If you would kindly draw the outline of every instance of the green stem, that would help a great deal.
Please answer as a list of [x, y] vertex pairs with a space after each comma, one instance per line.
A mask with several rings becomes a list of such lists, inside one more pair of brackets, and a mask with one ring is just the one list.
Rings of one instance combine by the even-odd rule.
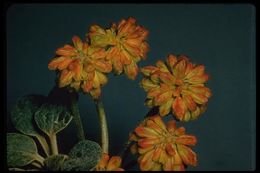
[[85, 135], [81, 119], [78, 106], [78, 94], [77, 96], [74, 92], [74, 95], [72, 97], [71, 110], [72, 108], [73, 117], [75, 124], [77, 127], [78, 133], [77, 131], [77, 136], [79, 140], [85, 140]]
[[31, 164], [36, 167], [38, 168], [42, 168], [42, 167], [39, 163], [35, 162], [32, 162]]
[[57, 155], [58, 154], [58, 150], [57, 139], [55, 132], [54, 134], [49, 135], [50, 143], [51, 145], [52, 155]]
[[99, 115], [99, 119], [101, 131], [101, 141], [103, 153], [108, 153], [109, 146], [109, 142], [108, 129], [107, 124], [106, 117], [103, 104], [101, 100], [102, 99], [97, 99], [96, 101], [95, 99], [96, 108]]
[[50, 155], [50, 149], [48, 144], [44, 137], [39, 135], [37, 135], [35, 136], [41, 145], [47, 157]]
[[38, 154], [35, 155], [35, 160], [37, 161], [42, 165], [44, 165], [44, 163], [43, 163], [45, 159], [40, 155]]

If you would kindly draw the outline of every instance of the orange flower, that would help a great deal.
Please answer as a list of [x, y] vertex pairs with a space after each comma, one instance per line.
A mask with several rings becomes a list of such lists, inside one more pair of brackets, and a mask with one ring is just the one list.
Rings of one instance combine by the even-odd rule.
[[103, 153], [103, 155], [101, 159], [96, 167], [96, 171], [124, 171], [124, 169], [120, 168], [121, 162], [121, 158], [118, 156], [113, 156], [110, 158], [109, 159], [109, 155], [105, 153]]
[[196, 154], [187, 146], [192, 146], [196, 144], [197, 140], [195, 136], [189, 135], [185, 135], [185, 128], [181, 127], [177, 128], [174, 120], [170, 120], [166, 126], [159, 115], [155, 115], [146, 119], [140, 124], [130, 136], [130, 141], [134, 141], [134, 143], [131, 147], [131, 153], [139, 155], [138, 160], [139, 166], [142, 171], [157, 171], [161, 170], [168, 171], [180, 171], [184, 170], [184, 165], [188, 165], [197, 166], [197, 159]]
[[203, 85], [208, 80], [209, 76], [203, 72], [205, 68], [203, 65], [198, 65], [192, 64], [186, 56], [181, 55], [177, 57], [173, 55], [169, 55], [165, 63], [159, 60], [156, 64], [156, 66], [147, 66], [141, 69], [144, 76], [143, 80], [141, 81], [141, 85], [147, 93], [146, 105], [150, 107], [158, 106], [160, 115], [164, 116], [170, 113], [171, 110], [178, 120], [187, 121], [191, 119], [195, 119], [206, 110], [206, 106], [208, 99], [211, 95], [211, 90]]
[[56, 51], [57, 57], [51, 60], [47, 67], [51, 70], [59, 70], [59, 87], [63, 87], [68, 86], [75, 89], [78, 92], [81, 88], [85, 92], [89, 92], [94, 98], [98, 98], [101, 92], [100, 87], [107, 83], [107, 77], [103, 74], [112, 71], [112, 66], [110, 62], [106, 58], [106, 54], [104, 50], [105, 49], [93, 47], [84, 42], [78, 37], [74, 36], [72, 39], [73, 43], [73, 46], [69, 45], [65, 45], [64, 47], [60, 48]]
[[118, 25], [112, 24], [111, 28], [106, 30], [96, 25], [91, 26], [90, 31], [88, 35], [90, 39], [92, 45], [105, 48], [107, 51], [107, 58], [111, 60], [114, 70], [116, 74], [120, 74], [124, 71], [128, 78], [135, 79], [137, 75], [138, 71], [137, 63], [142, 59], [145, 59], [149, 48], [146, 40], [148, 33], [148, 31], [143, 27], [136, 25], [136, 19], [130, 17], [126, 20], [121, 20]]

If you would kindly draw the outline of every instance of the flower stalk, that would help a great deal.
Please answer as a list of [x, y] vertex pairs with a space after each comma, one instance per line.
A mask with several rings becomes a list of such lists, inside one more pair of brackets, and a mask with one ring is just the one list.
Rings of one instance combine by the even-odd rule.
[[101, 144], [103, 153], [108, 153], [109, 145], [109, 141], [108, 130], [106, 117], [103, 104], [100, 98], [96, 100], [95, 101], [96, 107], [99, 117], [100, 126], [101, 132]]
[[50, 140], [51, 147], [52, 153], [52, 155], [57, 155], [58, 154], [58, 150], [57, 139], [56, 134], [53, 134], [49, 136]]
[[71, 109], [73, 114], [73, 118], [76, 126], [77, 128], [77, 136], [79, 140], [83, 140], [85, 139], [85, 135], [81, 119], [78, 106], [78, 95], [76, 93], [72, 93], [75, 94], [70, 97], [72, 98], [71, 101], [72, 101], [71, 105]]

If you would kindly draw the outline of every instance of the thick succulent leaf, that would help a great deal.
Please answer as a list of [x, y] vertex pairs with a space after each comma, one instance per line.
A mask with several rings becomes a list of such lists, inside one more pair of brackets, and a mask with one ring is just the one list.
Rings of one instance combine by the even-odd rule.
[[14, 133], [8, 133], [7, 136], [7, 159], [8, 167], [16, 167], [23, 166], [27, 165], [36, 160], [40, 162], [42, 162], [43, 161], [41, 156], [38, 155], [37, 151], [37, 147], [33, 139], [25, 135]]
[[69, 158], [68, 157], [67, 155], [59, 154], [57, 155], [53, 155], [45, 159], [44, 164], [45, 169], [49, 171], [60, 171], [64, 162], [65, 161]]
[[81, 141], [73, 147], [69, 154], [69, 158], [68, 160], [64, 162], [63, 169], [63, 170], [68, 171], [73, 171], [71, 170], [78, 171], [86, 171], [90, 170], [97, 165], [97, 164], [101, 158], [102, 154], [102, 150], [100, 146], [96, 142], [88, 140], [84, 140], [82, 141]]
[[65, 107], [61, 106], [46, 104], [45, 104], [41, 106], [35, 114], [35, 121], [38, 127], [45, 133], [49, 136], [57, 133], [62, 130], [69, 124], [72, 119], [72, 117]]
[[38, 108], [45, 102], [46, 97], [41, 95], [26, 95], [28, 96], [21, 97], [21, 98], [17, 100], [16, 104], [13, 108], [11, 112], [11, 118], [12, 122], [17, 130], [18, 130], [22, 133], [32, 136], [38, 136], [37, 128], [35, 126], [33, 122], [33, 117]]

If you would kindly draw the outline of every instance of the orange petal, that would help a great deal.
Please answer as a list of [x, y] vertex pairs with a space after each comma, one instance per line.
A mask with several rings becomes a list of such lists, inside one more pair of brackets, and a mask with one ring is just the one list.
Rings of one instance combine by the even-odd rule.
[[141, 82], [141, 86], [143, 87], [145, 91], [147, 91], [154, 88], [159, 88], [159, 86], [151, 81], [151, 80], [144, 78], [143, 78]]
[[189, 135], [183, 135], [179, 136], [176, 140], [176, 144], [177, 143], [185, 145], [192, 145], [192, 146], [196, 144], [197, 142], [197, 138], [195, 136]]
[[97, 72], [96, 73], [97, 77], [101, 86], [103, 86], [107, 83], [108, 79], [107, 78], [103, 73]]
[[189, 75], [194, 68], [194, 65], [192, 63], [188, 62], [186, 66], [185, 77], [187, 79], [188, 79], [187, 75]]
[[152, 146], [144, 148], [138, 147], [138, 153], [141, 155], [150, 151], [154, 149], [154, 146]]
[[101, 169], [105, 169], [107, 165], [109, 159], [109, 155], [105, 153], [103, 153], [102, 157], [98, 164], [98, 168]]
[[196, 153], [192, 151], [189, 147], [187, 147], [184, 145], [177, 145], [178, 150], [178, 154], [179, 153], [181, 158], [186, 165], [190, 165], [195, 166], [197, 165], [197, 158]]
[[106, 53], [104, 49], [100, 48], [92, 47], [92, 45], [88, 51], [90, 52], [90, 56], [94, 59], [97, 60], [98, 59], [102, 59], [106, 57]]
[[146, 76], [149, 76], [150, 75], [157, 70], [158, 70], [158, 68], [153, 66], [148, 66], [144, 67], [140, 69], [141, 73], [142, 73]]
[[122, 73], [123, 69], [123, 65], [120, 60], [119, 60], [116, 58], [114, 58], [113, 61], [113, 65], [116, 73], [118, 74]]
[[132, 62], [130, 65], [126, 65], [124, 68], [124, 70], [128, 78], [134, 80], [136, 77], [138, 73], [138, 68], [136, 64], [137, 63]]
[[197, 107], [195, 111], [191, 112], [191, 118], [193, 119], [197, 119], [199, 115], [200, 115], [205, 112], [206, 108], [207, 108], [206, 105], [201, 105]]
[[97, 75], [97, 72], [95, 72], [95, 75], [93, 81], [93, 87], [96, 88], [100, 88], [101, 84]]
[[154, 151], [153, 153], [152, 160], [156, 162], [158, 161], [162, 152], [162, 151], [161, 147], [157, 147]]
[[120, 56], [121, 62], [125, 65], [130, 65], [132, 62], [131, 56], [127, 51], [123, 50], [121, 51], [120, 52]]
[[185, 134], [185, 128], [184, 127], [180, 127], [176, 129], [174, 133], [175, 133], [176, 136], [180, 136]]
[[74, 74], [73, 78], [76, 80], [80, 80], [81, 78], [82, 70], [82, 66], [79, 60], [74, 60], [74, 62], [73, 62], [69, 65], [69, 69], [74, 72]]
[[165, 164], [166, 163], [168, 158], [167, 154], [165, 150], [162, 150], [160, 155], [159, 162], [160, 163]]
[[111, 71], [112, 69], [112, 67], [110, 63], [111, 62], [98, 60], [93, 62], [95, 63], [94, 64], [95, 68], [102, 72], [107, 73]]
[[124, 48], [133, 56], [131, 57], [137, 61], [139, 61], [142, 54], [141, 49], [141, 42], [139, 46], [140, 47], [135, 47], [135, 46], [128, 44], [130, 43], [125, 42], [124, 44]]
[[174, 165], [173, 168], [174, 171], [185, 171], [184, 166], [183, 164], [178, 164], [180, 165]]
[[191, 77], [188, 81], [189, 83], [194, 84], [202, 84], [206, 82], [207, 80], [208, 82], [209, 76], [210, 75], [204, 74], [203, 75]]
[[138, 144], [140, 147], [145, 148], [153, 146], [159, 143], [160, 141], [160, 139], [156, 137], [152, 137], [154, 138], [145, 138], [138, 140]]
[[159, 77], [161, 80], [162, 81], [167, 84], [169, 85], [173, 85], [175, 81], [175, 78], [169, 73], [162, 72], [162, 74], [161, 72]]
[[72, 81], [73, 73], [74, 72], [69, 71], [65, 69], [65, 70], [62, 71], [60, 76], [59, 83], [59, 87], [63, 87], [67, 85]]
[[75, 48], [78, 50], [82, 50], [83, 44], [81, 39], [77, 36], [73, 36], [72, 40]]
[[82, 51], [85, 55], [88, 55], [89, 45], [87, 43], [83, 42]]
[[146, 171], [150, 170], [153, 166], [152, 156], [153, 152], [154, 151], [149, 151], [149, 153], [148, 151], [140, 161], [140, 167], [141, 171]]
[[169, 114], [170, 110], [171, 112], [171, 107], [173, 102], [173, 98], [169, 98], [171, 99], [168, 99], [168, 101], [160, 106], [159, 108], [159, 112], [161, 116], [165, 116], [165, 115]]
[[56, 54], [60, 56], [70, 57], [75, 56], [77, 55], [76, 50], [75, 48], [70, 45], [65, 45], [65, 46], [56, 50]]
[[181, 98], [182, 97], [177, 97], [174, 101], [172, 107], [173, 110], [176, 116], [179, 120], [182, 120], [183, 119], [185, 114], [187, 110], [187, 108], [184, 102]]
[[183, 100], [186, 106], [187, 106], [189, 110], [194, 111], [196, 108], [196, 103], [195, 103], [190, 95], [184, 95], [183, 93], [182, 98]]
[[153, 121], [162, 129], [166, 131], [166, 127], [161, 117], [157, 115], [155, 116], [149, 117], [149, 119]]
[[195, 76], [200, 76], [204, 73], [205, 67], [204, 65], [199, 65], [197, 66], [191, 70], [190, 70], [189, 74], [188, 72], [185, 78], [188, 79], [189, 79]]
[[124, 33], [128, 32], [132, 30], [133, 30], [133, 29], [135, 26], [136, 19], [135, 19], [131, 17], [129, 19], [125, 20], [126, 19], [121, 20], [118, 26], [118, 30], [120, 30], [117, 32]]
[[158, 96], [161, 92], [160, 88], [158, 86], [157, 88], [153, 88], [151, 89], [147, 92], [147, 96], [148, 98], [152, 98]]
[[57, 57], [59, 58], [55, 58], [50, 61], [48, 65], [49, 70], [56, 70], [54, 69], [58, 68], [59, 65], [66, 59], [68, 58], [65, 57]]
[[147, 53], [149, 50], [149, 46], [147, 42], [143, 42], [141, 45], [141, 57], [142, 59], [146, 59], [147, 57]]
[[171, 155], [169, 156], [174, 156], [176, 153], [175, 149], [172, 143], [167, 143], [165, 148], [167, 152], [167, 154]]
[[155, 83], [159, 83], [160, 81], [160, 77], [159, 79], [160, 75], [161, 72], [160, 71], [156, 71], [152, 74], [151, 74], [150, 78], [152, 82], [153, 81]]
[[191, 118], [191, 112], [190, 111], [186, 111], [186, 112], [184, 116], [183, 121], [187, 121], [186, 122], [190, 120]]
[[120, 168], [121, 162], [121, 158], [118, 156], [112, 156], [108, 163], [107, 168], [108, 171], [112, 171], [118, 168], [119, 166]]
[[192, 85], [190, 87], [189, 85], [189, 90], [193, 92], [194, 93], [202, 94], [206, 96], [206, 97], [210, 97], [212, 95], [210, 89], [204, 86], [194, 85], [196, 86]]
[[91, 63], [84, 63], [83, 66], [85, 72], [90, 73], [88, 72], [93, 72], [95, 70], [95, 66]]
[[156, 62], [156, 66], [161, 70], [159, 71], [165, 72], [169, 72], [169, 71], [167, 67], [163, 61], [160, 60]]
[[177, 61], [177, 57], [174, 55], [170, 54], [169, 56], [168, 54], [167, 60], [167, 64], [168, 64], [170, 68], [174, 68], [173, 67]]
[[169, 122], [168, 120], [167, 126], [167, 130], [172, 134], [175, 132], [176, 128], [176, 122], [174, 120], [170, 120]]
[[159, 94], [155, 97], [154, 101], [156, 105], [161, 105], [165, 103], [171, 99], [172, 97], [172, 91], [167, 91], [169, 92], [165, 92], [161, 94]]
[[175, 76], [178, 78], [183, 78], [185, 75], [185, 73], [187, 61], [186, 59], [180, 59], [176, 64], [173, 70], [174, 77]]
[[153, 161], [153, 165], [151, 169], [149, 170], [152, 171], [161, 171], [161, 166], [162, 168], [161, 164], [154, 162]]
[[90, 28], [90, 33], [92, 34], [96, 33], [95, 34], [99, 33], [97, 34], [105, 34], [105, 30], [99, 26], [97, 25], [92, 25]]
[[158, 135], [162, 135], [160, 134], [163, 133], [163, 129], [157, 124], [153, 121], [149, 119], [146, 121], [146, 127], [147, 127], [154, 130], [156, 132], [157, 132]]
[[87, 81], [89, 82], [85, 82], [82, 86], [83, 91], [86, 92], [90, 92], [90, 91], [93, 87], [93, 81]]
[[190, 95], [195, 102], [199, 104], [206, 104], [204, 103], [208, 102], [208, 98], [203, 94], [191, 92], [189, 92]]
[[147, 137], [152, 138], [150, 137], [154, 138], [152, 137], [157, 137], [158, 134], [152, 129], [146, 127], [140, 126], [138, 126], [135, 130], [136, 134], [141, 137]]
[[163, 166], [163, 170], [166, 171], [173, 171], [174, 169], [174, 162], [173, 157], [168, 157], [166, 160], [165, 164]]
[[61, 62], [60, 63], [58, 66], [58, 69], [61, 70], [62, 70], [68, 67], [73, 60], [74, 59], [68, 58], [66, 58]]
[[171, 91], [172, 91], [172, 87], [169, 85], [162, 83], [160, 83], [160, 89], [162, 92]]
[[138, 38], [128, 38], [126, 41], [127, 44], [133, 47], [139, 47], [142, 41], [143, 40], [141, 40]]

